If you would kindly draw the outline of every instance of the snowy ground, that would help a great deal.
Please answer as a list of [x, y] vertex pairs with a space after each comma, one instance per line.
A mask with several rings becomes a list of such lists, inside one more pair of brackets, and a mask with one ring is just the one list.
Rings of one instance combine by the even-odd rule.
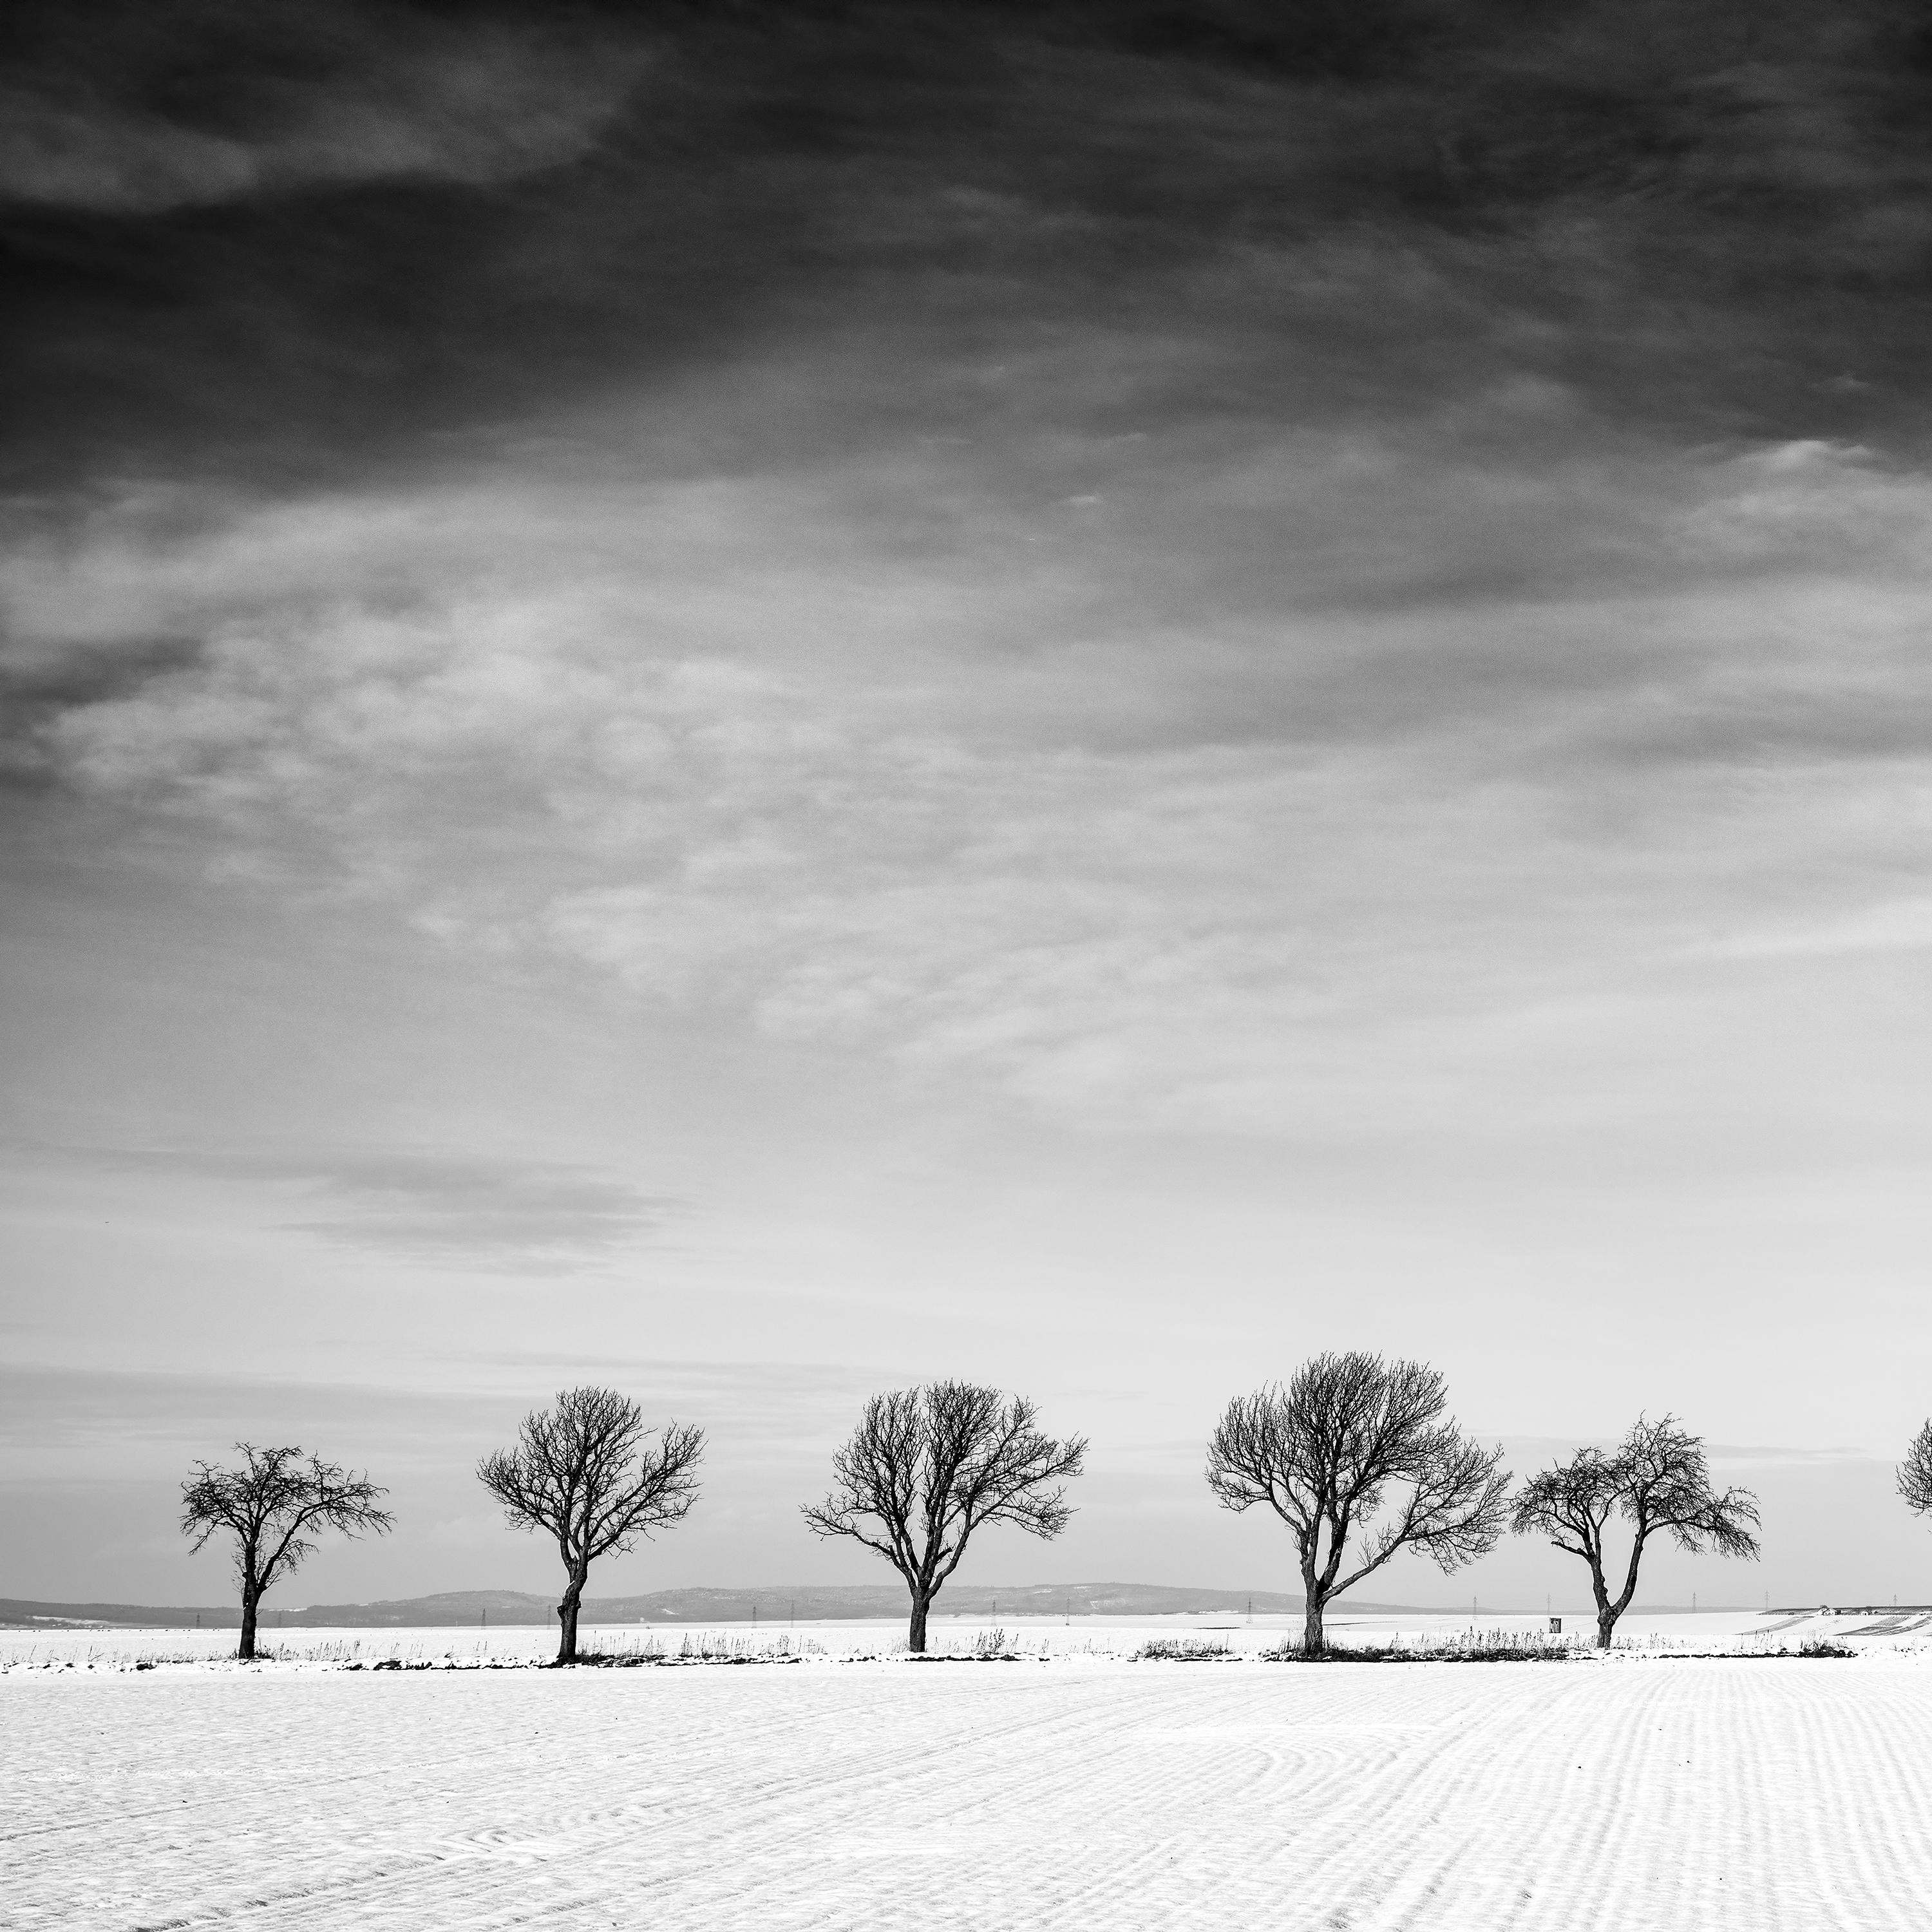
[[[0, 1676], [0, 1923], [9, 1928], [1408, 1928], [1419, 1932], [1891, 1930], [1932, 1922], [1932, 1654], [1882, 1636], [1848, 1660], [1716, 1660], [1643, 1651], [1552, 1664], [1348, 1666], [1128, 1662], [1079, 1625], [1025, 1631], [1053, 1645], [1045, 1661], [919, 1666], [815, 1654], [799, 1665], [565, 1672], [464, 1670], [350, 1672], [320, 1658], [250, 1670], [207, 1661], [116, 1668], [100, 1632], [61, 1639], [76, 1667], [13, 1666]], [[480, 1634], [358, 1634], [349, 1640], [430, 1655]], [[543, 1633], [490, 1633], [490, 1645], [531, 1652]]]
[[[969, 1652], [998, 1628], [1013, 1648], [1054, 1657], [1128, 1656], [1150, 1642], [1214, 1643], [1248, 1657], [1300, 1639], [1299, 1615], [1232, 1618], [1210, 1616], [1139, 1618], [933, 1618], [928, 1638], [934, 1651]], [[1758, 1652], [1827, 1639], [1866, 1652], [1932, 1650], [1932, 1615], [1718, 1612], [1630, 1614], [1618, 1628], [1619, 1644], [1644, 1652]], [[277, 1628], [271, 1613], [259, 1634], [265, 1654], [316, 1665], [388, 1659], [502, 1663], [554, 1657], [557, 1639], [554, 1625], [335, 1630]], [[904, 1618], [790, 1623], [782, 1619], [757, 1625], [584, 1625], [579, 1635], [584, 1648], [625, 1652], [654, 1646], [673, 1655], [688, 1647], [758, 1652], [777, 1648], [833, 1658], [889, 1654], [904, 1648]], [[68, 1662], [112, 1669], [151, 1659], [171, 1666], [232, 1658], [237, 1633], [227, 1630], [124, 1630], [88, 1627], [0, 1628], [0, 1673]], [[1574, 1609], [1562, 1615], [1562, 1638], [1550, 1639], [1546, 1616], [1348, 1612], [1330, 1616], [1327, 1630], [1330, 1643], [1364, 1648], [1452, 1644], [1474, 1634], [1592, 1646], [1593, 1617]]]

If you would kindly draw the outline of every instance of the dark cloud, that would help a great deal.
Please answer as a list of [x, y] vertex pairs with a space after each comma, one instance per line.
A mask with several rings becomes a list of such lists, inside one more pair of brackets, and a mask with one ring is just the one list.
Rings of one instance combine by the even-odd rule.
[[570, 160], [586, 149], [637, 74], [638, 51], [598, 35], [548, 31], [541, 17], [440, 19], [430, 11], [340, 2], [328, 7], [212, 5], [60, 11], [26, 17], [10, 74], [5, 138], [0, 143], [0, 200], [124, 216], [372, 181], [443, 178], [478, 185]]
[[55, 770], [43, 747], [45, 727], [68, 710], [97, 704], [198, 661], [205, 640], [190, 635], [115, 640], [110, 648], [72, 650], [54, 655], [28, 653], [17, 663], [0, 656], [0, 786], [38, 786], [53, 782]]
[[1191, 6], [1130, 2], [1130, 4], [1088, 9], [1082, 23], [1095, 37], [1113, 36], [1126, 49], [1159, 59], [1178, 58], [1270, 78], [1364, 84], [1406, 73], [1446, 38], [1442, 10], [1397, 0], [1307, 0], [1296, 6], [1270, 5], [1252, 0]]
[[[1236, 442], [1258, 422], [1400, 417], [1527, 371], [1574, 389], [1604, 419], [1677, 439], [1920, 434], [1932, 162], [1924, 43], [1908, 10], [1874, 0], [1848, 9], [1378, 5], [733, 7], [619, 11], [496, 9], [469, 20], [403, 8], [190, 13], [164, 34], [139, 9], [83, 35], [44, 26], [21, 85], [46, 115], [79, 116], [70, 189], [29, 196], [8, 217], [17, 482], [112, 467], [300, 478], [351, 461], [440, 460], [451, 436], [494, 436], [547, 407], [720, 362], [772, 336], [878, 338], [872, 392], [828, 398], [811, 441], [1000, 432], [1003, 399], [974, 377], [985, 362], [1092, 340], [1185, 346], [1135, 370], [1110, 356], [1100, 392], [1058, 387], [1019, 399], [1028, 419], [1090, 432], [1183, 419]], [[243, 157], [232, 183], [193, 142]], [[728, 438], [686, 460], [744, 461]]]

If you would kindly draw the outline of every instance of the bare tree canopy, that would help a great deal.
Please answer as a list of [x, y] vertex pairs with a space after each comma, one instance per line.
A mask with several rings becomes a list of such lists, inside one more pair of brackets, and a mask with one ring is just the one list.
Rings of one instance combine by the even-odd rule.
[[1923, 1515], [1932, 1515], [1932, 1420], [1928, 1420], [1915, 1438], [1898, 1472], [1898, 1492], [1912, 1511]]
[[242, 1462], [233, 1469], [198, 1462], [182, 1488], [182, 1530], [198, 1552], [218, 1531], [236, 1537], [236, 1573], [242, 1596], [242, 1621], [238, 1654], [244, 1660], [255, 1657], [259, 1600], [276, 1580], [297, 1568], [316, 1547], [310, 1533], [332, 1530], [351, 1535], [388, 1533], [394, 1519], [377, 1504], [386, 1490], [296, 1447], [258, 1448], [240, 1442], [234, 1446]]
[[[1753, 1532], [1760, 1523], [1756, 1496], [1736, 1487], [1718, 1495], [1712, 1488], [1703, 1443], [1666, 1416], [1654, 1424], [1640, 1418], [1615, 1451], [1588, 1448], [1528, 1480], [1518, 1496], [1512, 1525], [1516, 1534], [1546, 1534], [1556, 1547], [1582, 1558], [1588, 1566], [1597, 1613], [1598, 1644], [1609, 1648], [1617, 1622], [1634, 1598], [1644, 1549], [1652, 1537], [1667, 1534], [1684, 1550], [1755, 1560], [1760, 1548]], [[1606, 1578], [1606, 1534], [1611, 1521], [1620, 1516], [1629, 1526], [1631, 1541], [1621, 1592], [1612, 1598]]]
[[[1295, 1538], [1305, 1594], [1304, 1646], [1312, 1655], [1324, 1649], [1326, 1604], [1406, 1548], [1430, 1556], [1447, 1573], [1492, 1550], [1504, 1528], [1508, 1474], [1498, 1470], [1502, 1450], [1483, 1450], [1443, 1418], [1447, 1401], [1442, 1376], [1426, 1364], [1349, 1352], [1322, 1354], [1301, 1366], [1286, 1387], [1275, 1384], [1230, 1402], [1210, 1441], [1206, 1478], [1223, 1506], [1239, 1511], [1264, 1503], [1287, 1525]], [[1372, 1530], [1369, 1526], [1392, 1490], [1401, 1491], [1391, 1514]]]
[[821, 1502], [802, 1508], [807, 1526], [820, 1538], [848, 1537], [884, 1556], [906, 1581], [912, 1598], [908, 1648], [924, 1652], [929, 1606], [958, 1564], [974, 1532], [989, 1524], [1007, 1523], [1043, 1539], [1058, 1535], [1072, 1516], [1063, 1484], [1083, 1472], [1085, 1438], [1054, 1441], [1038, 1430], [1034, 1404], [994, 1388], [946, 1381], [872, 1396], [850, 1438], [834, 1456], [835, 1487]]
[[561, 1628], [558, 1664], [576, 1660], [578, 1612], [590, 1564], [600, 1556], [625, 1552], [652, 1532], [682, 1520], [698, 1498], [695, 1470], [704, 1450], [704, 1432], [695, 1426], [668, 1424], [659, 1435], [647, 1429], [638, 1404], [616, 1390], [586, 1385], [560, 1393], [550, 1408], [525, 1416], [516, 1447], [488, 1455], [478, 1464], [478, 1478], [503, 1506], [512, 1526], [546, 1532], [555, 1539], [566, 1571], [566, 1588], [558, 1610]]

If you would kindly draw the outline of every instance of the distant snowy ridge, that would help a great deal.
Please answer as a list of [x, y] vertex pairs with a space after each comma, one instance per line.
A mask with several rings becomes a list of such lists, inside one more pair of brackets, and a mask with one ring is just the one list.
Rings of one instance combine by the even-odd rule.
[[[586, 1598], [583, 1613], [587, 1623], [760, 1623], [869, 1618], [902, 1615], [907, 1604], [904, 1588], [896, 1583], [845, 1586], [776, 1585], [735, 1588], [691, 1587], [631, 1596]], [[1296, 1595], [1107, 1582], [1046, 1586], [953, 1584], [934, 1606], [938, 1617], [1131, 1616], [1300, 1612], [1302, 1600]], [[264, 1628], [435, 1628], [475, 1624], [542, 1624], [554, 1619], [554, 1599], [546, 1594], [477, 1589], [356, 1604], [263, 1605]], [[131, 1628], [226, 1628], [239, 1624], [236, 1605], [163, 1606], [0, 1599], [0, 1625], [18, 1627], [85, 1624]], [[1340, 1607], [1344, 1614], [1414, 1608], [1348, 1599]]]

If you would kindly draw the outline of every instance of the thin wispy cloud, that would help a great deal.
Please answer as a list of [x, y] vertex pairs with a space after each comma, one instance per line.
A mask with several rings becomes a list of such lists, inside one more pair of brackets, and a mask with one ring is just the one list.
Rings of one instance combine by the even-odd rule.
[[238, 1187], [272, 1226], [337, 1245], [383, 1252], [428, 1266], [542, 1274], [578, 1268], [653, 1242], [680, 1213], [682, 1203], [652, 1196], [629, 1182], [584, 1166], [376, 1147], [281, 1152], [136, 1148], [28, 1147], [19, 1151], [63, 1165], [189, 1175]]
[[[490, 492], [467, 486], [219, 520], [185, 541], [154, 542], [142, 513], [108, 523], [91, 546], [28, 560], [16, 602], [98, 630], [75, 652], [99, 653], [140, 584], [208, 640], [190, 662], [130, 664], [128, 685], [28, 722], [15, 763], [175, 825], [227, 874], [386, 903], [453, 952], [589, 962], [657, 1010], [736, 1012], [776, 1036], [855, 1042], [922, 1066], [965, 1066], [1047, 1106], [1226, 1126], [1353, 1114], [1365, 1055], [1404, 1119], [1467, 1114], [1465, 1069], [1484, 1057], [1534, 1061], [1564, 1012], [1577, 1036], [1655, 1028], [1670, 961], [1736, 949], [1799, 850], [1833, 871], [1844, 920], [1894, 896], [1931, 691], [1913, 638], [1924, 493], [1862, 459], [1806, 452], [1654, 467], [1665, 502], [1628, 486], [1602, 500], [1655, 573], [1606, 587], [1598, 573], [1408, 610], [1130, 613], [1106, 565], [1133, 546], [1090, 531], [963, 604], [960, 557], [997, 546], [998, 508], [964, 498], [948, 550], [908, 556], [783, 484], [632, 479]], [[1864, 499], [1856, 584], [1832, 545], [1850, 494]], [[1024, 648], [1004, 634], [1026, 608], [1051, 616]], [[408, 570], [408, 604], [384, 609], [380, 586]]]
[[429, 1262], [530, 1269], [565, 1269], [636, 1246], [660, 1233], [676, 1204], [652, 1198], [623, 1181], [556, 1163], [530, 1164], [370, 1152], [340, 1161], [311, 1176], [295, 1172], [290, 1177], [310, 1187], [320, 1214], [287, 1225], [327, 1240], [416, 1256]]
[[435, 1388], [393, 1382], [344, 1383], [296, 1378], [159, 1372], [83, 1370], [10, 1365], [0, 1370], [0, 1444], [12, 1452], [70, 1457], [108, 1438], [157, 1453], [178, 1454], [185, 1443], [222, 1447], [232, 1436], [352, 1432], [369, 1446], [416, 1460], [447, 1460], [447, 1443], [485, 1442], [514, 1425], [522, 1408], [546, 1401], [552, 1389], [596, 1376], [618, 1378], [679, 1417], [701, 1418], [742, 1409], [762, 1418], [758, 1431], [722, 1445], [728, 1462], [833, 1438], [838, 1420], [871, 1388], [872, 1371], [848, 1366], [742, 1360], [720, 1364], [536, 1351], [526, 1355], [452, 1351], [464, 1385]]
[[0, 1410], [0, 1440], [13, 1454], [41, 1456], [90, 1472], [102, 1448], [111, 1442], [120, 1456], [132, 1447], [154, 1456], [182, 1457], [192, 1445], [212, 1456], [238, 1435], [260, 1438], [314, 1432], [352, 1434], [391, 1450], [419, 1454], [453, 1431], [469, 1436], [490, 1427], [502, 1407], [495, 1395], [309, 1382], [292, 1378], [139, 1371], [112, 1372], [10, 1365], [0, 1375], [6, 1398]]

